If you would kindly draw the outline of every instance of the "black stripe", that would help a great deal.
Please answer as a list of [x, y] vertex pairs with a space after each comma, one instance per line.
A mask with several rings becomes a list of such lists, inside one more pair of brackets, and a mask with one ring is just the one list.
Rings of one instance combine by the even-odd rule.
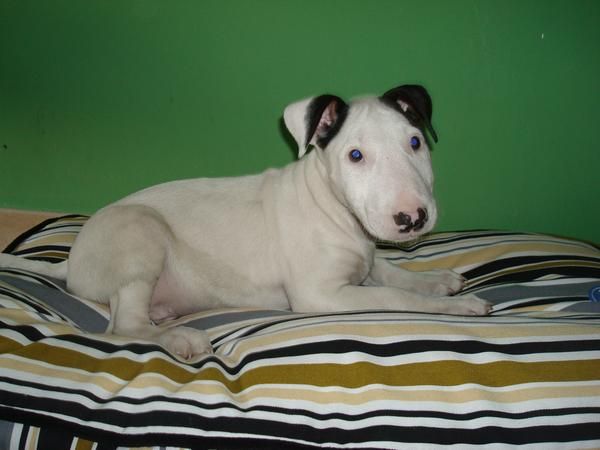
[[[341, 412], [323, 413], [296, 407], [292, 404], [288, 407], [278, 407], [265, 404], [260, 404], [249, 407], [242, 407], [233, 402], [206, 403], [199, 401], [160, 395], [156, 395], [140, 398], [133, 398], [116, 395], [107, 399], [99, 397], [85, 390], [71, 389], [52, 385], [51, 392], [85, 397], [93, 401], [97, 407], [89, 408], [77, 403], [81, 414], [85, 412], [85, 417], [107, 423], [122, 425], [124, 419], [130, 426], [158, 426], [167, 424], [162, 417], [180, 412], [157, 406], [158, 404], [185, 405], [209, 411], [228, 409], [244, 413], [259, 412], [298, 416], [324, 421], [333, 419], [348, 422], [355, 422], [367, 419], [382, 417], [415, 418], [415, 417], [432, 418], [465, 422], [483, 418], [498, 418], [514, 420], [587, 414], [600, 414], [600, 407], [557, 408], [551, 409], [531, 410], [513, 413], [508, 411], [490, 410], [481, 410], [464, 413], [453, 413], [429, 410], [397, 409], [373, 410], [366, 412], [351, 414]], [[133, 409], [127, 412], [109, 407], [113, 403], [132, 405], [157, 405], [152, 411], [157, 413], [155, 422], [151, 422], [148, 417], [141, 418]], [[43, 399], [38, 401], [50, 403], [43, 406], [45, 411], [81, 417], [72, 409], [70, 400], [65, 401], [63, 396], [63, 400]], [[10, 383], [16, 386], [44, 390], [48, 390], [48, 385], [0, 377], [0, 381]], [[13, 394], [7, 397], [6, 406], [17, 407], [28, 407], [28, 396], [24, 394]], [[174, 420], [172, 425], [176, 426], [178, 421]], [[127, 418], [128, 414], [136, 417]], [[403, 405], [399, 402], [398, 407]], [[191, 414], [186, 412], [181, 414]]]
[[48, 428], [39, 433], [37, 444], [36, 448], [41, 450], [46, 449], [70, 449], [72, 442], [74, 438], [72, 434], [66, 433], [62, 430], [54, 428]]
[[[474, 445], [493, 444], [500, 444], [523, 445], [533, 443], [567, 442], [600, 439], [600, 428], [594, 423], [577, 423], [573, 424], [505, 428], [497, 426], [489, 426], [473, 429], [433, 428], [429, 427], [403, 427], [381, 426], [365, 429], [361, 429], [356, 438], [359, 442], [368, 440], [368, 435], [379, 439], [383, 436], [395, 442], [414, 443], [428, 443], [442, 445], [470, 444]], [[345, 435], [343, 437], [334, 442], [348, 443], [354, 442], [345, 438], [346, 431], [337, 433]]]
[[28, 437], [29, 432], [31, 427], [28, 424], [24, 423], [20, 434], [19, 439], [18, 449], [28, 449], [27, 445]]
[[[18, 256], [27, 257], [27, 255], [43, 252], [57, 252], [64, 253], [68, 254], [70, 250], [71, 246], [69, 245], [37, 245], [37, 246], [22, 250], [17, 250], [11, 253]], [[38, 259], [40, 258], [35, 256], [29, 259]]]
[[345, 339], [330, 341], [291, 345], [249, 354], [243, 358], [236, 367], [230, 367], [219, 364], [226, 372], [232, 375], [238, 373], [247, 365], [253, 362], [283, 357], [298, 357], [317, 354], [329, 354], [336, 355], [354, 352], [359, 352], [382, 358], [424, 353], [436, 351], [441, 352], [450, 352], [456, 354], [477, 354], [485, 352], [492, 352], [507, 355], [519, 355], [592, 351], [600, 350], [600, 340], [570, 341], [569, 340], [548, 342], [526, 342], [507, 344], [497, 344], [475, 341], [447, 341], [423, 340], [399, 342], [391, 344], [380, 345]]
[[[535, 281], [547, 276], [558, 276], [566, 278], [593, 278], [600, 279], [600, 267], [598, 268], [583, 266], [553, 266], [544, 268], [527, 270], [527, 267], [522, 267], [517, 271], [500, 275], [492, 276], [485, 281], [472, 284], [472, 287], [477, 286], [478, 288], [486, 286], [495, 285], [511, 284]], [[471, 277], [471, 273], [463, 273], [462, 275], [469, 280]], [[491, 275], [495, 272], [490, 272], [489, 275]]]
[[8, 324], [0, 320], [0, 328], [5, 329], [9, 329], [14, 331], [20, 334], [26, 338], [30, 341], [34, 342], [38, 341], [47, 337], [47, 336], [40, 332], [35, 328], [31, 326], [25, 325], [14, 325]]
[[248, 355], [239, 363], [236, 373], [244, 366], [252, 362], [283, 357], [297, 357], [318, 354], [330, 354], [335, 355], [356, 352], [362, 353], [381, 358], [385, 358], [430, 352], [449, 352], [455, 354], [465, 354], [470, 355], [488, 352], [505, 355], [521, 355], [591, 351], [600, 351], [600, 340], [564, 340], [558, 341], [524, 342], [508, 344], [498, 344], [476, 341], [458, 341], [424, 340], [406, 341], [382, 345], [346, 339], [337, 339], [324, 342], [318, 342], [286, 346]]
[[[138, 436], [112, 432], [90, 426], [86, 424], [80, 425], [70, 421], [42, 415], [5, 408], [0, 405], [0, 417], [6, 417], [9, 421], [25, 423], [42, 428], [56, 428], [75, 435], [92, 442], [100, 443], [96, 449], [101, 450], [109, 449], [113, 450], [118, 446], [140, 447], [153, 446], [177, 446], [196, 449], [207, 449], [212, 448], [220, 450], [260, 449], [265, 450], [304, 449], [315, 448], [311, 445], [305, 445], [286, 442], [275, 439], [266, 439], [239, 437], [211, 437], [203, 436], [197, 437], [172, 433], [173, 434], [160, 434], [148, 432]], [[25, 448], [27, 434], [22, 434], [20, 448]], [[29, 425], [25, 425], [23, 429], [28, 430]], [[330, 448], [325, 445], [318, 448]], [[279, 426], [275, 422], [273, 426]]]
[[[67, 215], [48, 219], [22, 233], [17, 237], [4, 249], [3, 253], [11, 253], [20, 245], [29, 238], [39, 232], [43, 230], [44, 228], [62, 220], [71, 219], [85, 219], [89, 217], [84, 215], [70, 214], [72, 215]], [[70, 224], [70, 226], [78, 226], [75, 224]]]
[[[391, 441], [399, 443], [427, 443], [444, 445], [461, 444], [486, 444], [490, 443], [520, 445], [532, 443], [570, 442], [600, 439], [600, 428], [594, 423], [577, 423], [571, 424], [505, 428], [496, 426], [488, 426], [475, 429], [419, 427], [380, 425], [348, 430], [330, 427], [318, 429], [305, 425], [243, 417], [210, 419], [184, 413], [167, 413], [163, 411], [131, 414], [129, 418], [134, 422], [125, 422], [121, 425], [147, 427], [149, 432], [139, 435], [114, 433], [49, 417], [34, 413], [24, 413], [0, 406], [0, 416], [10, 414], [9, 420], [19, 420], [31, 423], [52, 424], [92, 440], [109, 441], [119, 445], [138, 446], [178, 446], [194, 448], [204, 448], [208, 445], [214, 445], [215, 440], [201, 436], [184, 435], [166, 432], [162, 434], [152, 432], [152, 424], [182, 428], [187, 427], [197, 430], [209, 430], [222, 433], [250, 434], [256, 436], [304, 440], [319, 445], [330, 443], [345, 444], [366, 442]], [[278, 443], [277, 448], [288, 448], [284, 443]], [[227, 438], [216, 438], [226, 444]]]
[[[54, 339], [79, 345], [88, 348], [92, 348], [101, 352], [105, 353], [110, 356], [115, 353], [125, 350], [137, 355], [143, 355], [152, 352], [158, 351], [170, 357], [173, 356], [157, 343], [151, 342], [145, 343], [131, 342], [124, 344], [117, 344], [101, 339], [93, 339], [92, 335], [66, 334], [62, 335], [53, 336]], [[203, 360], [201, 364], [205, 364]]]
[[[576, 266], [578, 262], [589, 262], [598, 266], [597, 268], [586, 266], [581, 266], [593, 270], [600, 270], [600, 257], [592, 257], [572, 255], [556, 254], [538, 256], [533, 255], [527, 256], [518, 256], [503, 258], [488, 262], [466, 272], [462, 275], [468, 278], [473, 278], [508, 269], [521, 269], [526, 271], [528, 266], [543, 263], [562, 263], [566, 262], [571, 263]], [[555, 267], [549, 267], [549, 269], [554, 269]], [[560, 269], [563, 267], [556, 267], [556, 269]]]
[[[204, 359], [191, 365], [200, 371], [207, 364], [219, 366], [222, 370], [230, 375], [237, 375], [250, 363], [283, 357], [299, 357], [317, 354], [329, 354], [336, 355], [354, 352], [358, 352], [381, 358], [385, 358], [429, 352], [449, 352], [455, 354], [466, 354], [470, 355], [488, 352], [505, 355], [521, 355], [562, 353], [600, 350], [600, 338], [599, 339], [543, 341], [535, 342], [520, 342], [504, 344], [468, 340], [458, 341], [430, 340], [412, 340], [383, 344], [376, 344], [348, 339], [335, 339], [327, 341], [292, 345], [286, 345], [282, 343], [280, 347], [246, 355], [236, 366], [229, 366], [216, 356], [208, 356]], [[81, 335], [73, 334], [56, 336], [55, 339], [73, 343], [98, 350], [109, 355], [113, 354], [124, 349], [139, 355], [154, 351], [158, 351], [169, 356], [171, 355], [156, 343], [130, 343], [123, 345], [118, 345], [105, 341], [92, 339]]]
[[[265, 316], [265, 321], [257, 324], [247, 325], [245, 324], [236, 329], [223, 334], [216, 338], [213, 342], [218, 343], [228, 337], [239, 333], [237, 339], [244, 337], [250, 336], [273, 326], [296, 321], [302, 321], [307, 319], [320, 318], [324, 319], [343, 316], [364, 315], [366, 311], [344, 311], [337, 313], [318, 313], [314, 314], [292, 313], [286, 316], [273, 319]], [[391, 312], [389, 311], [378, 311], [372, 310], [371, 312]]]

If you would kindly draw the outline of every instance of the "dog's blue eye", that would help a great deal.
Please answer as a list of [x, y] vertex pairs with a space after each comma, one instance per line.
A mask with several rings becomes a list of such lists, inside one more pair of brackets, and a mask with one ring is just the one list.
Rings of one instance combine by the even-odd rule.
[[360, 150], [356, 149], [354, 149], [349, 153], [349, 157], [352, 162], [358, 162], [362, 160], [363, 158], [363, 156]]
[[417, 150], [420, 148], [421, 144], [421, 142], [419, 138], [415, 136], [413, 136], [410, 140], [410, 144], [412, 149], [416, 151]]

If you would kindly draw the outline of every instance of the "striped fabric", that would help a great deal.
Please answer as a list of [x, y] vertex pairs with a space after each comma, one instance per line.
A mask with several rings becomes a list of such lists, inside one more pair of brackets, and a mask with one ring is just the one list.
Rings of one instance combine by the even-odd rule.
[[[148, 342], [102, 334], [109, 315], [105, 308], [70, 295], [61, 283], [18, 270], [0, 269], [0, 449], [82, 449], [128, 447], [209, 449], [360, 448], [428, 449], [433, 448], [496, 448], [583, 449], [600, 448], [600, 309], [587, 298], [591, 288], [600, 285], [600, 252], [593, 246], [570, 240], [532, 234], [481, 231], [435, 234], [404, 248], [381, 249], [378, 256], [413, 270], [455, 268], [469, 279], [467, 290], [495, 303], [494, 313], [487, 318], [376, 311], [312, 315], [278, 311], [243, 309], [214, 310], [185, 317], [164, 326], [183, 324], [208, 330], [216, 353], [193, 365], [179, 363], [158, 346]], [[74, 216], [49, 223], [10, 246], [10, 251], [40, 258], [63, 258], [84, 218]]]
[[80, 215], [70, 215], [58, 218], [52, 218], [45, 221], [25, 232], [14, 240], [3, 252], [16, 254], [24, 257], [41, 259], [53, 262], [58, 262], [67, 258], [70, 249], [79, 231], [88, 217]]

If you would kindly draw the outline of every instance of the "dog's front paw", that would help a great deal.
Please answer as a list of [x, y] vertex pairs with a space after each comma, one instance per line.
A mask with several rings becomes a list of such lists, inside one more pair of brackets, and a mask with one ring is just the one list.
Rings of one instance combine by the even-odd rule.
[[451, 270], [435, 270], [431, 271], [418, 273], [421, 279], [418, 288], [419, 292], [440, 296], [454, 295], [460, 292], [464, 288], [466, 281], [463, 276]]
[[463, 315], [468, 315], [481, 316], [490, 314], [494, 306], [488, 301], [479, 298], [471, 294], [467, 295], [454, 297], [448, 301], [451, 305], [451, 310], [450, 314]]
[[158, 338], [160, 344], [169, 351], [172, 355], [185, 362], [193, 362], [209, 353], [212, 353], [212, 348], [209, 337], [205, 331], [187, 327], [175, 327], [164, 331]]

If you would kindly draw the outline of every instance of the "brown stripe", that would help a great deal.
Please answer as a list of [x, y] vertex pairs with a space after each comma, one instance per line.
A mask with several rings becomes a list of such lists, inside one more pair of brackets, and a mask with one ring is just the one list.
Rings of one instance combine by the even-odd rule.
[[92, 450], [94, 446], [94, 442], [93, 442], [79, 438], [76, 438], [76, 444], [74, 448], [76, 450]]
[[474, 364], [462, 361], [440, 361], [392, 366], [379, 366], [371, 363], [363, 362], [348, 365], [328, 364], [287, 365], [275, 367], [261, 367], [244, 374], [235, 386], [229, 387], [235, 392], [249, 386], [266, 383], [306, 384], [308, 379], [313, 386], [341, 386], [347, 388], [358, 388], [375, 380], [379, 383], [391, 386], [418, 386], [425, 385], [452, 386], [468, 383], [475, 383], [491, 387], [499, 387], [525, 383], [581, 381], [597, 380], [600, 369], [600, 360], [586, 361], [574, 361], [522, 362], [501, 361], [483, 364]]
[[383, 366], [367, 362], [359, 362], [351, 364], [291, 364], [254, 368], [230, 380], [220, 369], [211, 367], [193, 371], [156, 357], [144, 364], [120, 357], [99, 360], [90, 356], [68, 349], [58, 350], [40, 342], [23, 347], [18, 353], [25, 357], [47, 362], [53, 365], [77, 368], [90, 372], [107, 372], [123, 380], [132, 380], [143, 371], [160, 373], [177, 383], [186, 383], [192, 380], [212, 380], [226, 385], [231, 392], [238, 393], [249, 387], [267, 383], [292, 384], [304, 384], [308, 382], [316, 386], [339, 386], [347, 388], [357, 388], [376, 380], [380, 383], [391, 386], [414, 386], [427, 385], [454, 386], [469, 382], [492, 387], [499, 387], [525, 383], [546, 382], [584, 381], [597, 380], [600, 369], [600, 359], [587, 361], [583, 360], [538, 362], [521, 362], [503, 361], [480, 364], [475, 364], [462, 361], [437, 361], [388, 366]]

